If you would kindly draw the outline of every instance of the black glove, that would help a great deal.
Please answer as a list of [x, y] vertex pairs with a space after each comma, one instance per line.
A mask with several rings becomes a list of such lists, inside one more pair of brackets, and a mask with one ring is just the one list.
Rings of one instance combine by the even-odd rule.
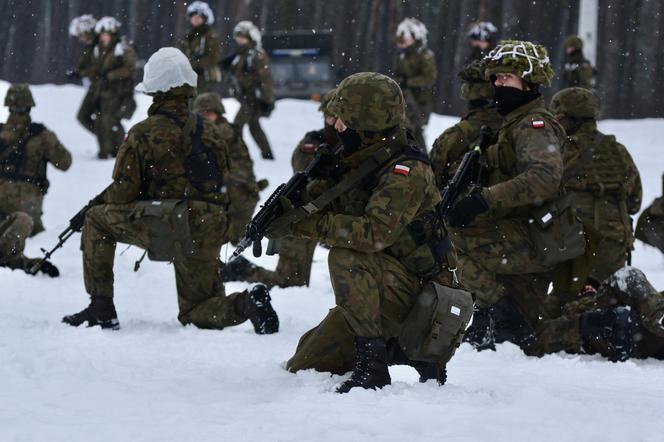
[[275, 106], [273, 101], [271, 102], [261, 101], [259, 105], [260, 109], [261, 115], [265, 117], [269, 117], [272, 112], [273, 111]]
[[481, 192], [477, 191], [457, 202], [455, 206], [451, 210], [448, 215], [449, 225], [454, 228], [463, 228], [470, 224], [477, 216], [489, 210], [489, 206], [482, 196]]

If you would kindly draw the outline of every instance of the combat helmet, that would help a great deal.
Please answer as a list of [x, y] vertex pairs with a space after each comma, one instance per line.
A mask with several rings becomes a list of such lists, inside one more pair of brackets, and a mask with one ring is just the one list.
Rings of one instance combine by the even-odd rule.
[[427, 44], [428, 29], [426, 27], [421, 21], [415, 18], [410, 17], [405, 19], [398, 25], [396, 33], [396, 38], [398, 42], [408, 36], [419, 42], [423, 45]]
[[35, 107], [33, 96], [27, 84], [21, 83], [23, 84], [12, 84], [9, 88], [6, 95], [4, 103], [5, 106], [11, 109], [23, 109]]
[[515, 74], [531, 85], [542, 85], [549, 86], [554, 73], [545, 47], [528, 41], [508, 40], [503, 40], [483, 59], [487, 64], [485, 75], [487, 79], [496, 74], [501, 73], [510, 73]]
[[78, 37], [84, 34], [88, 33], [90, 34], [95, 32], [95, 26], [97, 21], [91, 14], [85, 14], [80, 16], [76, 17], [70, 22], [69, 29], [69, 34], [74, 37]]
[[379, 132], [402, 124], [404, 120], [404, 98], [401, 90], [396, 82], [387, 76], [373, 72], [362, 72], [351, 75], [343, 80], [338, 86], [327, 108], [331, 114], [341, 119], [347, 127], [359, 131], [372, 131]]
[[479, 100], [488, 100], [493, 98], [493, 89], [490, 82], [486, 78], [484, 73], [486, 69], [486, 63], [481, 60], [475, 60], [467, 65], [458, 73], [458, 77], [462, 80], [462, 84], [460, 94], [463, 99], [468, 101]]
[[117, 33], [121, 27], [121, 23], [113, 17], [109, 16], [105, 16], [100, 19], [97, 22], [95, 26], [95, 33], [100, 34], [103, 32], [107, 32], [113, 34]]
[[598, 98], [590, 91], [584, 88], [578, 87], [570, 87], [557, 92], [553, 97], [550, 104], [550, 109], [553, 114], [565, 114], [573, 118], [584, 119], [595, 119], [599, 114], [599, 105]]
[[205, 112], [214, 112], [220, 115], [224, 115], [225, 111], [221, 98], [218, 93], [208, 92], [199, 94], [195, 99], [192, 107], [194, 112], [200, 113]]
[[206, 23], [209, 25], [213, 24], [215, 20], [212, 10], [207, 2], [201, 1], [193, 1], [187, 8], [187, 16], [190, 17], [193, 15], [198, 15], [204, 18]]
[[498, 30], [496, 26], [492, 23], [487, 21], [481, 21], [472, 24], [467, 32], [466, 37], [470, 40], [477, 40], [491, 42], [495, 41], [497, 36]]
[[324, 114], [329, 115], [330, 113], [327, 108], [329, 104], [333, 98], [336, 89], [332, 89], [328, 91], [321, 97], [319, 108], [318, 106], [318, 111], [323, 113]]
[[564, 43], [564, 47], [566, 48], [571, 47], [578, 50], [583, 48], [583, 41], [579, 36], [575, 35], [570, 35], [565, 38]]
[[233, 31], [233, 36], [242, 36], [250, 39], [259, 49], [262, 44], [262, 36], [260, 31], [251, 21], [245, 20], [237, 23]]

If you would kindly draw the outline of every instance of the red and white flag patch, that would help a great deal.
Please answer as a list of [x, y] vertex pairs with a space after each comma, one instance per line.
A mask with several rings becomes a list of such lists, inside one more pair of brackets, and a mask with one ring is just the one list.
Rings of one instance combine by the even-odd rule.
[[542, 120], [532, 120], [532, 127], [535, 128], [544, 128], [545, 126], [545, 122]]
[[398, 164], [394, 167], [393, 171], [394, 173], [401, 174], [401, 175], [408, 176], [410, 172], [410, 167], [404, 165]]
[[300, 150], [306, 153], [311, 153], [316, 151], [316, 147], [314, 144], [310, 143], [303, 143]]

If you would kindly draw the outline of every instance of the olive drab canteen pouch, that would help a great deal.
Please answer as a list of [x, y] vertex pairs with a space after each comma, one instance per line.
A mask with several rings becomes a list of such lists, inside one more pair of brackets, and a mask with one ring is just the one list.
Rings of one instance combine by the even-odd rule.
[[146, 224], [150, 232], [147, 250], [149, 259], [153, 261], [173, 261], [177, 253], [187, 254], [192, 252], [192, 241], [188, 218], [188, 206], [186, 200], [153, 200], [151, 201], [141, 201], [137, 203], [135, 211], [135, 218], [140, 220]]
[[569, 193], [560, 196], [558, 199], [530, 212], [531, 219], [529, 224], [530, 236], [536, 248], [539, 259], [544, 266], [551, 266], [577, 257], [584, 253], [586, 243], [583, 226], [576, 212], [573, 193]]
[[473, 302], [471, 294], [465, 290], [457, 289], [441, 285], [435, 282], [425, 284], [404, 322], [399, 338], [399, 342], [403, 350], [409, 359], [419, 361], [445, 363], [451, 359], [462, 340], [466, 328], [472, 316], [473, 310]]

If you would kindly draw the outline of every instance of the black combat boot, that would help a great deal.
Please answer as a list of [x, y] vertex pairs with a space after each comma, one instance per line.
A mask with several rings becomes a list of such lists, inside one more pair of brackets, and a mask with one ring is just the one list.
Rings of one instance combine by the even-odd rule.
[[472, 319], [471, 325], [466, 330], [462, 341], [472, 345], [477, 351], [490, 350], [495, 351], [495, 345], [491, 321], [490, 310], [489, 308], [481, 307], [476, 305]]
[[91, 301], [89, 306], [80, 312], [63, 317], [62, 322], [77, 327], [85, 322], [88, 322], [88, 327], [99, 326], [103, 329], [119, 330], [120, 327], [115, 307], [112, 298], [97, 296], [92, 296]]
[[238, 257], [227, 263], [219, 272], [221, 278], [223, 282], [240, 281], [244, 281], [247, 276], [257, 267], [253, 263], [241, 256]]
[[609, 353], [607, 356], [611, 362], [625, 361], [631, 357], [634, 351], [635, 345], [635, 336], [638, 332], [638, 315], [627, 307], [616, 307], [612, 309], [598, 310], [584, 313], [581, 317], [580, 322], [580, 332], [584, 342], [584, 346], [592, 348], [596, 344], [602, 342], [606, 343]]
[[336, 391], [338, 393], [346, 393], [355, 387], [361, 387], [365, 389], [372, 389], [381, 388], [392, 383], [388, 370], [386, 342], [383, 338], [376, 338], [354, 337], [354, 343], [356, 354], [356, 362], [354, 370], [350, 377], [339, 386]]
[[516, 307], [509, 299], [504, 297], [490, 308], [490, 314], [493, 325], [493, 334], [495, 343], [511, 342], [519, 346], [522, 350], [526, 350], [535, 344], [535, 335], [534, 331], [528, 324], [522, 315]]
[[238, 312], [247, 318], [251, 321], [257, 334], [270, 334], [277, 333], [279, 329], [279, 320], [277, 314], [271, 304], [271, 300], [267, 286], [260, 284], [252, 288], [251, 291], [242, 295], [238, 299]]
[[387, 351], [387, 362], [389, 366], [396, 365], [407, 365], [414, 368], [419, 374], [419, 383], [425, 383], [430, 380], [436, 380], [440, 386], [445, 384], [447, 378], [445, 365], [431, 362], [416, 361], [409, 359], [401, 347], [398, 341], [398, 338], [393, 338], [388, 340], [386, 345]]

